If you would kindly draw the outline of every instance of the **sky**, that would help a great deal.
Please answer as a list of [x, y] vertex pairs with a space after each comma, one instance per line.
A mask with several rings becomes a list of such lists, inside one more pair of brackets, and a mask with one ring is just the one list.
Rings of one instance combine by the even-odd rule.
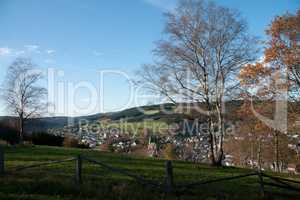
[[[162, 38], [165, 21], [163, 13], [176, 8], [176, 0], [42, 0], [0, 0], [0, 82], [3, 82], [7, 68], [17, 56], [30, 58], [43, 72], [46, 78], [40, 84], [48, 88], [49, 92], [48, 100], [51, 104], [48, 111], [48, 115], [72, 116], [83, 115], [121, 110], [129, 107], [159, 102], [160, 98], [145, 95], [145, 91], [138, 89], [133, 89], [132, 80], [136, 72], [143, 64], [153, 62], [152, 50], [155, 46], [155, 42]], [[265, 30], [267, 26], [276, 15], [281, 15], [287, 12], [295, 13], [300, 7], [300, 0], [216, 0], [217, 3], [227, 7], [239, 10], [248, 23], [250, 33], [265, 40]], [[3, 101], [0, 101], [0, 115], [8, 115]]]

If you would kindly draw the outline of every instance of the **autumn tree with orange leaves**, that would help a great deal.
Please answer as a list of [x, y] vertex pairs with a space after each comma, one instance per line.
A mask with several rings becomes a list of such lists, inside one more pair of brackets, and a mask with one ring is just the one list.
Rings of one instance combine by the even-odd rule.
[[[243, 95], [254, 96], [256, 101], [260, 101], [265, 102], [264, 110], [270, 110], [270, 105], [272, 111], [272, 102], [277, 101], [287, 101], [287, 94], [291, 97], [299, 98], [300, 84], [300, 49], [299, 51], [300, 43], [300, 9], [296, 15], [287, 14], [282, 16], [276, 17], [268, 28], [266, 32], [270, 39], [266, 44], [267, 44], [264, 54], [264, 58], [263, 61], [246, 65], [240, 72], [240, 81], [243, 91]], [[274, 139], [274, 167], [276, 171], [280, 171], [280, 148], [282, 133], [275, 127], [271, 127], [271, 131]], [[286, 96], [282, 95], [286, 90]]]
[[[274, 97], [276, 93], [288, 88], [290, 96], [295, 96], [299, 98], [300, 93], [300, 9], [296, 15], [287, 14], [285, 15], [276, 17], [268, 28], [266, 32], [270, 39], [266, 43], [266, 47], [264, 53], [264, 59], [260, 62], [246, 65], [240, 72], [240, 80], [242, 84], [250, 84], [256, 88], [260, 89], [259, 94], [269, 98]], [[279, 83], [277, 81], [281, 78], [285, 78], [289, 81]]]
[[239, 78], [240, 82], [241, 90], [242, 91], [240, 95], [243, 100], [243, 105], [239, 108], [235, 114], [236, 117], [235, 120], [240, 122], [238, 128], [238, 138], [242, 138], [242, 140], [238, 141], [241, 149], [244, 149], [243, 152], [245, 159], [247, 159], [247, 165], [261, 169], [265, 158], [263, 155], [266, 150], [266, 146], [265, 142], [271, 129], [267, 126], [254, 115], [254, 110], [264, 115], [270, 116], [271, 105], [268, 102], [270, 95], [266, 91], [267, 86], [270, 82], [272, 70], [267, 67], [263, 63], [247, 64], [240, 72]]
[[[255, 117], [251, 108], [251, 98], [247, 96], [244, 96], [244, 101], [240, 108], [234, 112], [233, 116], [232, 116], [237, 125], [236, 134], [228, 140], [225, 144], [225, 149], [227, 153], [233, 156], [233, 160], [235, 165], [261, 169], [263, 165], [264, 157], [264, 152], [266, 152], [265, 143], [269, 129], [266, 125], [261, 122], [257, 117]], [[256, 105], [256, 110], [262, 110], [263, 105]]]
[[300, 11], [299, 9], [296, 15], [288, 14], [281, 16], [276, 17], [268, 29], [266, 34], [271, 38], [267, 43], [267, 47], [265, 51], [265, 63], [268, 63], [272, 65], [287, 71], [287, 76], [289, 81], [289, 89], [291, 96], [295, 96], [299, 98], [300, 90]]

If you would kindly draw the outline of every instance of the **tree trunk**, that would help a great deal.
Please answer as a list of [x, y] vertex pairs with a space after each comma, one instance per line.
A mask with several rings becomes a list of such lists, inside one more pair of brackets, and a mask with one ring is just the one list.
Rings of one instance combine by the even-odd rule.
[[215, 166], [222, 166], [223, 165], [223, 161], [224, 155], [223, 149], [221, 149], [218, 155], [218, 158], [216, 162]]
[[209, 138], [210, 142], [209, 140], [210, 146], [210, 152], [211, 156], [210, 154], [211, 164], [214, 165], [215, 165], [216, 162], [215, 157], [214, 147], [214, 143], [213, 132], [212, 134], [211, 130], [209, 126]]
[[[209, 135], [210, 139], [210, 143], [211, 161], [211, 165], [216, 166], [222, 166], [223, 155], [224, 155], [222, 145], [218, 144], [217, 137], [214, 133], [214, 126], [211, 118], [210, 120]], [[223, 142], [222, 140], [221, 143]], [[219, 139], [220, 141], [220, 138]]]
[[[206, 104], [209, 115], [208, 116], [208, 128], [209, 134], [210, 152], [211, 156], [210, 157], [211, 161], [211, 165], [216, 166], [222, 166], [223, 154], [223, 124], [222, 126], [223, 120], [219, 120], [218, 124], [219, 128], [220, 135], [218, 139], [217, 136], [215, 133], [214, 121], [212, 113], [212, 104], [207, 99]], [[222, 118], [221, 107], [222, 106], [216, 105], [218, 112], [218, 117]]]
[[258, 153], [257, 153], [258, 167], [258, 168], [260, 172], [262, 167], [261, 164], [261, 138], [259, 138], [258, 143]]
[[278, 131], [275, 131], [275, 170], [276, 172], [280, 172], [279, 161], [279, 141], [278, 137], [279, 137]]
[[253, 162], [255, 157], [254, 154], [254, 143], [251, 139], [251, 149], [250, 153], [251, 165], [252, 170], [254, 167]]
[[217, 150], [217, 164], [218, 166], [222, 166], [222, 162], [224, 157], [223, 145], [224, 135], [225, 128], [224, 127], [224, 120], [222, 106], [222, 96], [221, 96], [218, 103], [217, 104], [218, 120], [218, 133], [219, 135], [217, 147], [216, 152]]
[[23, 114], [20, 114], [19, 117], [19, 144], [23, 144], [24, 134], [24, 121]]

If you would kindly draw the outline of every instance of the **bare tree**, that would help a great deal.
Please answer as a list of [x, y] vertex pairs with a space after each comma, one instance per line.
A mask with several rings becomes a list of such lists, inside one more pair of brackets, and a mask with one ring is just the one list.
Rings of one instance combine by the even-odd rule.
[[23, 143], [24, 131], [24, 125], [25, 121], [41, 113], [46, 107], [46, 103], [44, 102], [44, 98], [47, 93], [46, 89], [38, 86], [38, 82], [42, 79], [42, 73], [34, 69], [35, 67], [30, 59], [21, 58], [17, 58], [8, 68], [5, 81], [4, 79], [3, 92], [2, 96], [7, 105], [7, 108], [10, 113], [18, 117], [19, 129], [19, 143]]
[[256, 39], [250, 36], [247, 32], [247, 24], [240, 16], [238, 12], [229, 9], [218, 5], [210, 1], [200, 0], [182, 0], [175, 11], [166, 14], [167, 21], [165, 29], [165, 39], [158, 42], [154, 54], [156, 57], [155, 64], [145, 65], [138, 73], [142, 81], [150, 83], [148, 89], [154, 91], [158, 91], [174, 103], [184, 102], [203, 103], [206, 108], [204, 112], [207, 116], [208, 131], [210, 139], [210, 155], [212, 164], [217, 165], [221, 165], [224, 156], [223, 147], [223, 143], [225, 130], [224, 125], [224, 104], [225, 100], [230, 98], [237, 86], [236, 76], [242, 66], [255, 60], [256, 52]]

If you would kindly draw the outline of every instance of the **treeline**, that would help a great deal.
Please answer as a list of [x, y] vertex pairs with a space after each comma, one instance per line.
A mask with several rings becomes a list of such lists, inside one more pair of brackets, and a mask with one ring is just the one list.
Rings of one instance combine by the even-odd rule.
[[[30, 134], [26, 133], [24, 135], [24, 141], [25, 141], [30, 144], [37, 145], [58, 146], [62, 147], [62, 146], [66, 147], [79, 148], [89, 148], [89, 144], [84, 144], [78, 139], [74, 137], [70, 136], [64, 136], [66, 137], [50, 134], [46, 132], [34, 132]], [[10, 145], [14, 145], [18, 144], [19, 140], [19, 132], [17, 127], [13, 125], [4, 123], [0, 123], [0, 140], [2, 140], [6, 142], [6, 143]]]

